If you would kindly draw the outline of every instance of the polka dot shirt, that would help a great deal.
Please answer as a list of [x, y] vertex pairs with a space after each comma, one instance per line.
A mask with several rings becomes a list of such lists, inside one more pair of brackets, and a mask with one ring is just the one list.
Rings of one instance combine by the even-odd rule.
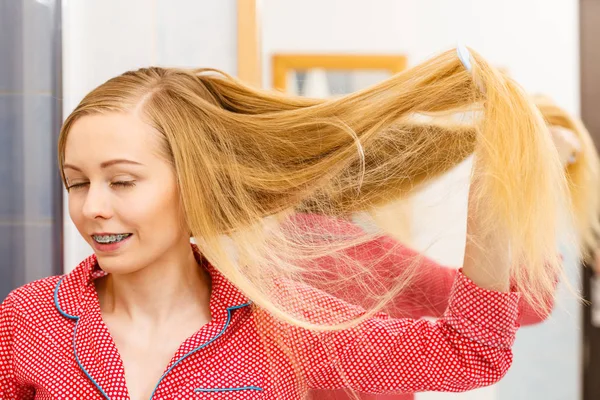
[[[495, 383], [507, 372], [512, 360], [511, 348], [517, 328], [519, 294], [488, 291], [478, 287], [460, 272], [456, 274], [443, 317], [435, 322], [405, 318], [393, 318], [387, 314], [379, 313], [361, 325], [361, 329], [327, 333], [327, 350], [314, 333], [298, 328], [291, 328], [291, 344], [301, 344], [295, 349], [303, 379], [299, 382], [294, 369], [283, 352], [268, 344], [257, 330], [256, 310], [244, 295], [213, 267], [204, 262], [194, 246], [199, 265], [206, 267], [213, 281], [210, 303], [212, 320], [180, 345], [155, 388], [151, 399], [300, 399], [311, 389], [339, 389], [347, 387], [367, 393], [408, 393], [420, 391], [463, 391]], [[123, 364], [100, 311], [94, 280], [105, 275], [94, 256], [90, 256], [69, 274], [40, 280], [13, 291], [0, 306], [0, 399], [129, 399]], [[355, 312], [355, 307], [321, 291], [303, 287], [302, 291], [317, 305]], [[273, 327], [282, 324], [273, 320]]]

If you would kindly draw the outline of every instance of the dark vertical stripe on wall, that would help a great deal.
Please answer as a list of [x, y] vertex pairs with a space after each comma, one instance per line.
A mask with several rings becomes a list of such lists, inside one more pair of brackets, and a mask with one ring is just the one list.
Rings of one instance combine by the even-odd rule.
[[[579, 19], [580, 34], [581, 102], [581, 113], [583, 121], [589, 130], [597, 148], [600, 148], [600, 91], [600, 0], [580, 0]], [[582, 277], [582, 286], [585, 299], [592, 302], [591, 306], [582, 305], [583, 323], [582, 357], [583, 371], [582, 383], [584, 400], [600, 400], [600, 324], [592, 319], [592, 311], [600, 308], [599, 300], [600, 284], [594, 284], [595, 278], [590, 265], [586, 267], [584, 263]]]
[[13, 289], [32, 281], [61, 272], [63, 263], [62, 236], [62, 191], [57, 167], [56, 154], [57, 137], [62, 120], [62, 85], [61, 0], [0, 0], [0, 302]]
[[53, 81], [52, 90], [53, 96], [56, 100], [53, 104], [53, 108], [52, 113], [53, 117], [52, 124], [54, 133], [51, 152], [53, 150], [52, 167], [54, 172], [53, 179], [56, 183], [53, 187], [52, 197], [53, 199], [53, 215], [55, 223], [53, 229], [53, 274], [62, 274], [64, 266], [63, 201], [63, 189], [58, 164], [57, 150], [58, 142], [58, 138], [63, 119], [63, 100], [62, 59], [62, 0], [55, 0], [53, 49], [52, 51]]

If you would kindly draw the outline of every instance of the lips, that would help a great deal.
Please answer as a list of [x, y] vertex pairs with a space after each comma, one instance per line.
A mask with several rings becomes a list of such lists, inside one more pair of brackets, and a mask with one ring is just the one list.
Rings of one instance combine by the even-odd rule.
[[106, 253], [115, 251], [119, 249], [127, 243], [132, 236], [133, 235], [128, 233], [124, 234], [117, 234], [106, 233], [102, 234], [92, 234], [92, 245], [96, 251]]

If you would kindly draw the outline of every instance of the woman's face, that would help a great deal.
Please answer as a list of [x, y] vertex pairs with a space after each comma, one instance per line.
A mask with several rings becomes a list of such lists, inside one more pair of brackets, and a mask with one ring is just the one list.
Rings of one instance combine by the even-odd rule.
[[160, 155], [159, 134], [135, 115], [124, 113], [105, 114], [84, 116], [75, 122], [68, 134], [65, 150], [65, 160], [64, 171], [68, 188], [69, 211], [71, 218], [82, 236], [93, 248], [103, 269], [111, 273], [131, 273], [151, 264], [171, 259], [172, 252], [186, 248], [190, 249], [188, 231], [185, 226], [176, 177], [172, 166]]

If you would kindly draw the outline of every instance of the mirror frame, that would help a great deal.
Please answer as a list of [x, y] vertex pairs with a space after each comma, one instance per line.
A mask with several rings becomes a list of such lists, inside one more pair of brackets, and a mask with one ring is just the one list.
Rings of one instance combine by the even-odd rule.
[[280, 91], [287, 92], [287, 77], [289, 71], [299, 69], [304, 70], [316, 68], [335, 70], [380, 70], [389, 71], [392, 75], [400, 72], [407, 68], [407, 57], [403, 55], [381, 55], [359, 54], [284, 54], [279, 53], [272, 56], [272, 88]]

